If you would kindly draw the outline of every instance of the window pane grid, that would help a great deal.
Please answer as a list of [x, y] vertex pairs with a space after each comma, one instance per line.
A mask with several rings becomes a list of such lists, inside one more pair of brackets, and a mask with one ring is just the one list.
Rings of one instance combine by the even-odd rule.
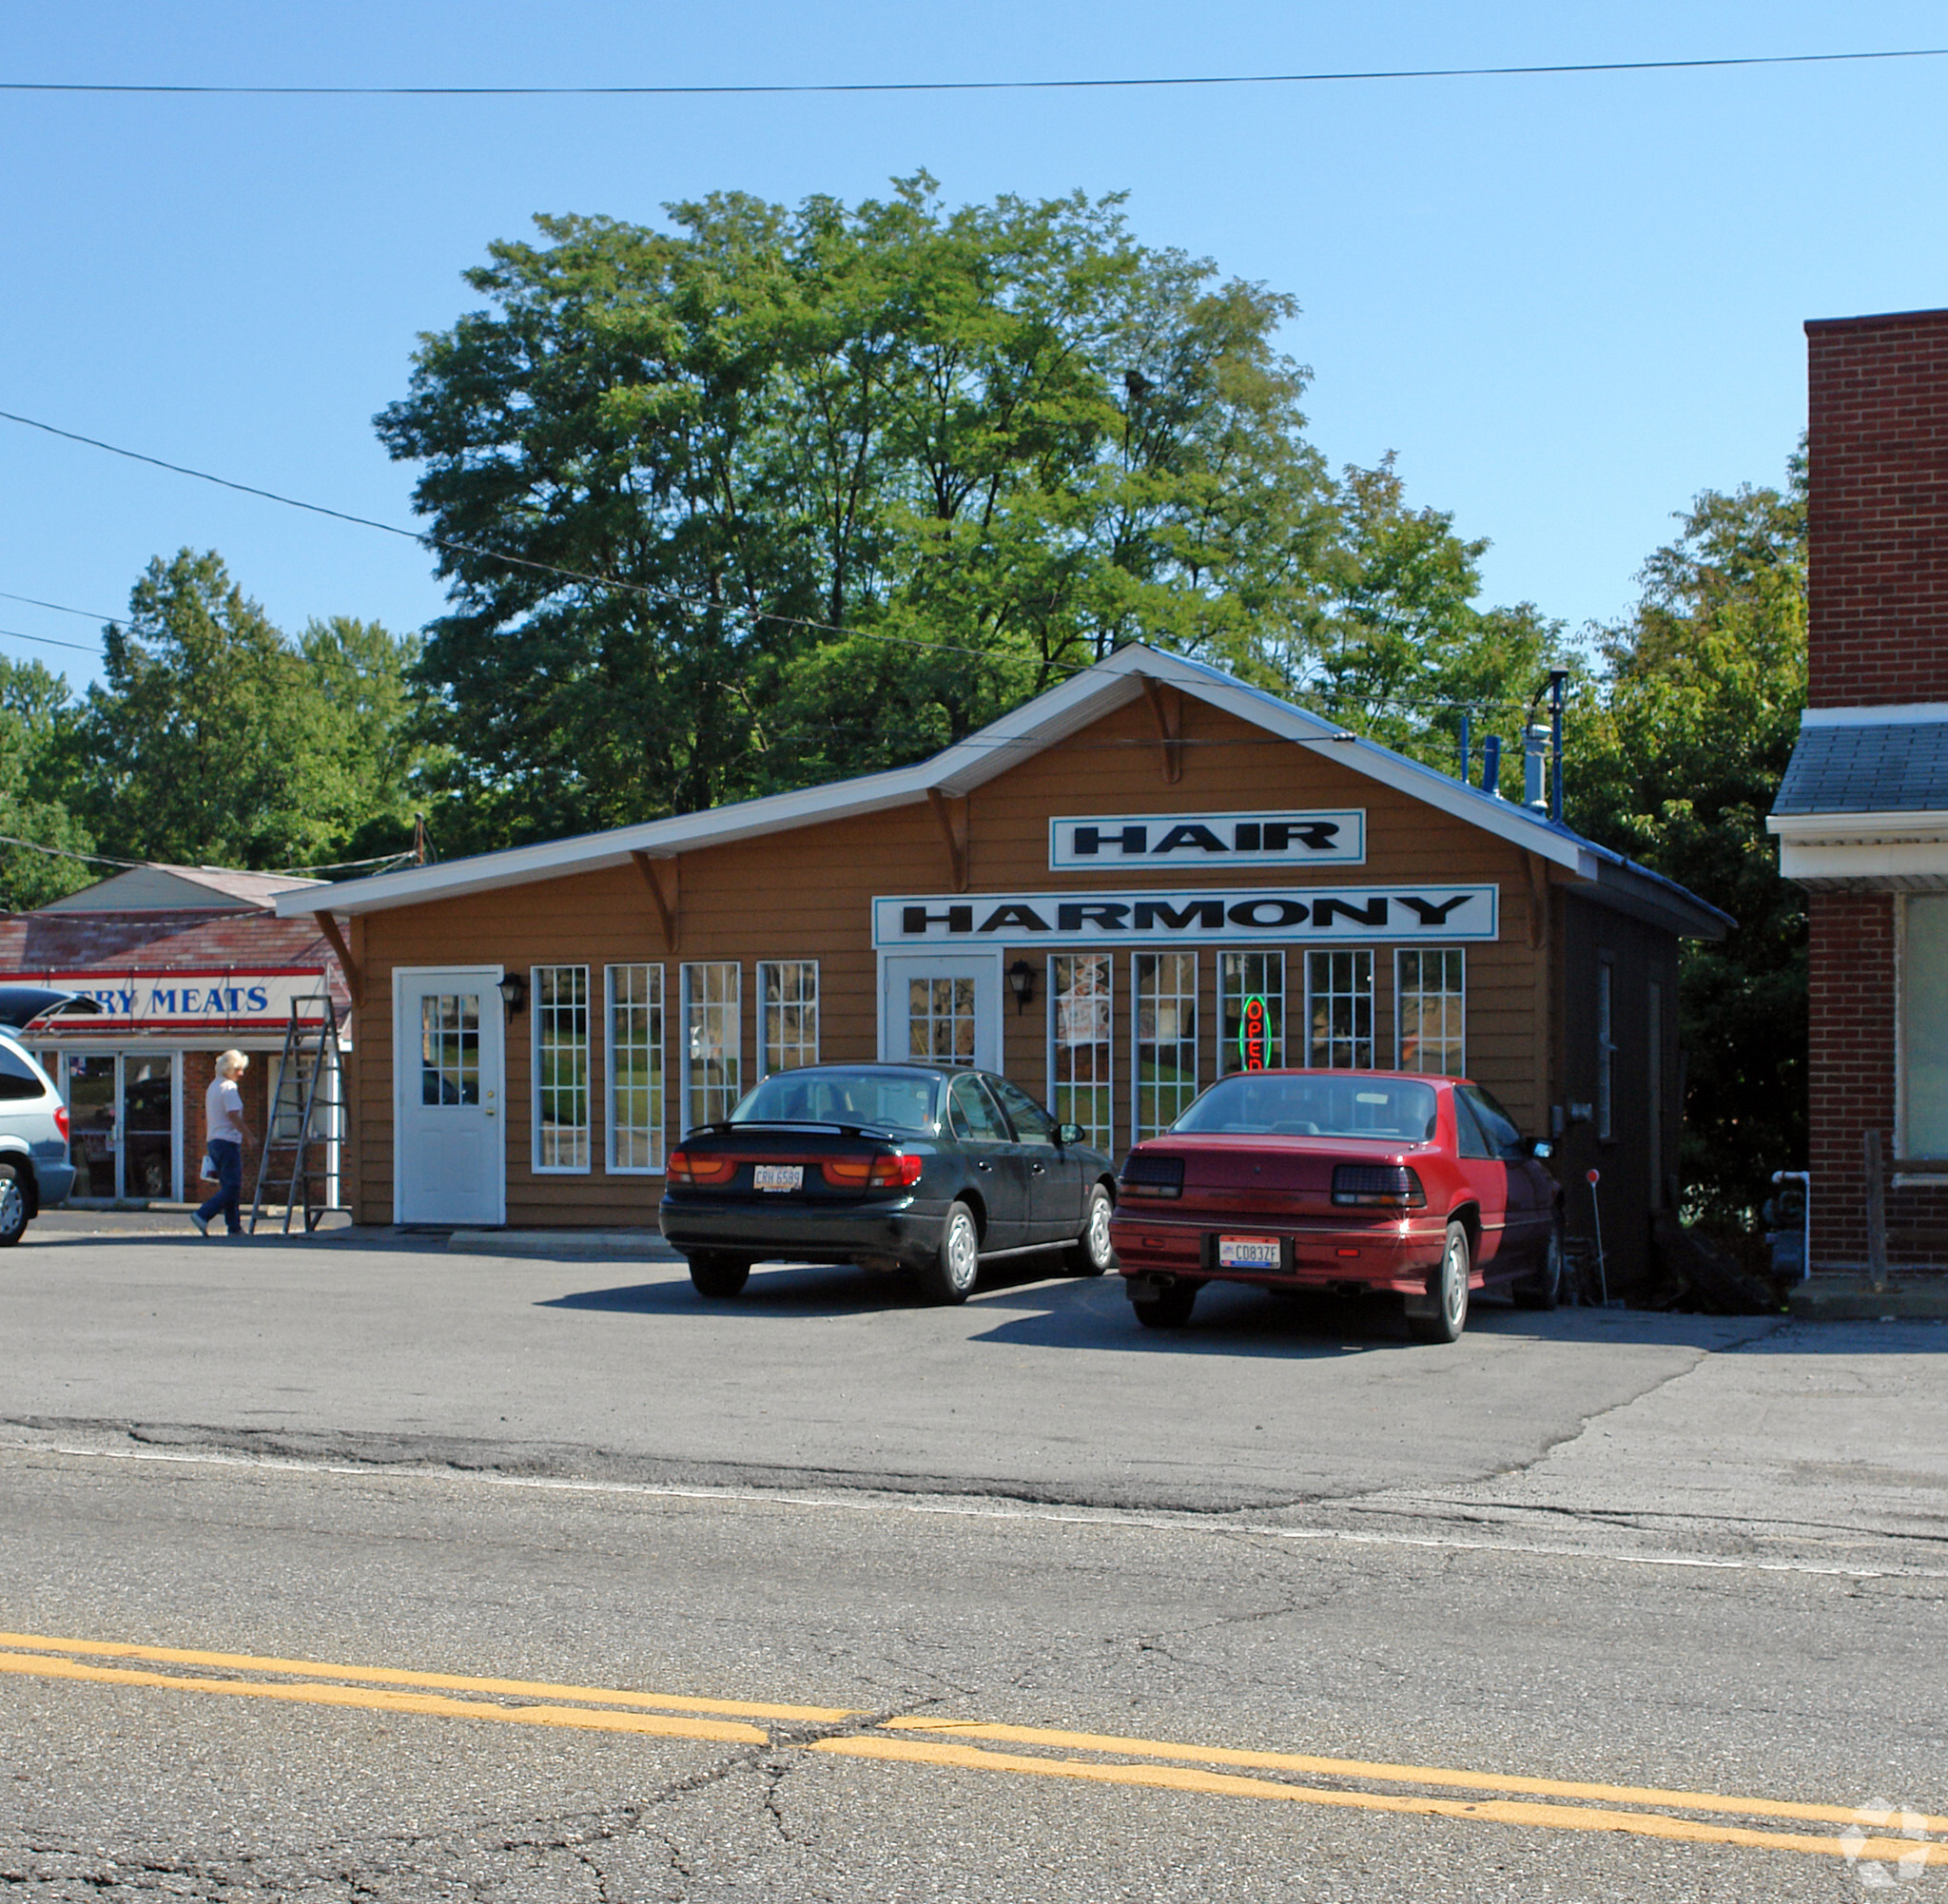
[[908, 981], [908, 1057], [922, 1061], [972, 1067], [976, 1059], [976, 981], [971, 978], [934, 977]]
[[1309, 1065], [1319, 1068], [1373, 1069], [1373, 962], [1371, 948], [1309, 952], [1308, 956]]
[[590, 1167], [590, 1014], [589, 967], [582, 965], [534, 966], [531, 973], [536, 1072], [534, 1160], [536, 1171], [587, 1171]]
[[1402, 950], [1396, 956], [1397, 1063], [1400, 1070], [1465, 1077], [1465, 953], [1461, 947]]
[[664, 1042], [663, 967], [659, 964], [627, 964], [607, 966], [607, 1000], [609, 1109], [609, 1167], [612, 1171], [660, 1173], [664, 1166]]
[[741, 1097], [741, 966], [733, 962], [707, 962], [682, 966], [683, 1000], [684, 1129], [723, 1120]]
[[421, 1103], [427, 1106], [479, 1104], [479, 1046], [478, 994], [425, 996], [421, 999]]
[[1133, 1140], [1140, 1141], [1171, 1124], [1198, 1093], [1198, 954], [1173, 953], [1133, 955], [1135, 1039]]
[[818, 1062], [819, 1046], [819, 997], [817, 962], [806, 961], [759, 962], [760, 1024], [760, 1077]]
[[1114, 954], [1055, 955], [1051, 960], [1049, 1096], [1058, 1121], [1081, 1125], [1090, 1145], [1107, 1151], [1113, 1148]]
[[1285, 984], [1285, 954], [1281, 951], [1223, 952], [1219, 958], [1219, 1005], [1220, 1028], [1217, 1071], [1219, 1078], [1249, 1068], [1240, 1037], [1244, 1028], [1246, 1001], [1262, 999], [1264, 1010], [1262, 1068], [1275, 1068], [1283, 1063], [1282, 1025]]

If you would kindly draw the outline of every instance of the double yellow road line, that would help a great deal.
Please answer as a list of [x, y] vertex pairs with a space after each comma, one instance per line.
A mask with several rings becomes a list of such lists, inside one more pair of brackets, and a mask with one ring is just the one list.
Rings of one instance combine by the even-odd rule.
[[[450, 1719], [626, 1734], [787, 1750], [985, 1774], [1062, 1779], [1285, 1803], [1847, 1857], [1862, 1862], [1948, 1865], [1947, 1817], [1902, 1816], [1901, 1825], [1927, 1837], [1868, 1836], [1885, 1823], [1855, 1808], [1669, 1789], [1547, 1779], [1468, 1770], [1149, 1740], [1118, 1735], [917, 1717], [875, 1720], [853, 1708], [731, 1700], [0, 1632], [0, 1674]], [[1841, 1828], [1827, 1833], [1780, 1828], [1794, 1824]]]

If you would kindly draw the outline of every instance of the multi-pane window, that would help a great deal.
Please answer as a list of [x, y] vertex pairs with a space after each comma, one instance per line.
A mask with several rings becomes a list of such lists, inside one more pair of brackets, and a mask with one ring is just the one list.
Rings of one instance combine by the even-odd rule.
[[1282, 1063], [1285, 954], [1281, 951], [1243, 951], [1219, 954], [1219, 1033], [1217, 1070], [1220, 1078], [1242, 1070], [1275, 1068]]
[[1611, 1139], [1614, 1131], [1613, 1098], [1615, 1042], [1613, 1033], [1613, 965], [1607, 960], [1600, 962], [1597, 968], [1596, 1027], [1597, 1031], [1597, 1065], [1596, 1133], [1599, 1139]]
[[760, 1032], [759, 1069], [761, 1078], [775, 1072], [817, 1063], [819, 1048], [819, 980], [816, 961], [778, 961], [758, 962]]
[[591, 1105], [590, 1098], [590, 1005], [589, 968], [584, 965], [551, 965], [532, 967], [531, 988], [534, 1046], [534, 1166], [536, 1170], [586, 1172], [590, 1167]]
[[1135, 1042], [1133, 1090], [1133, 1140], [1140, 1140], [1169, 1126], [1198, 1093], [1198, 955], [1186, 952], [1133, 954]]
[[608, 1169], [616, 1172], [661, 1172], [664, 1153], [664, 1025], [663, 969], [660, 964], [635, 963], [607, 966]]
[[688, 1130], [724, 1119], [741, 1097], [741, 967], [735, 962], [703, 962], [682, 966], [682, 1000], [683, 1129]]
[[1396, 954], [1396, 1018], [1397, 1065], [1400, 1070], [1457, 1076], [1465, 1076], [1465, 954], [1462, 948], [1403, 949]]
[[971, 977], [915, 978], [908, 982], [908, 1057], [915, 1060], [950, 1065], [972, 1066], [976, 1060], [976, 981]]
[[421, 998], [421, 1102], [425, 1105], [478, 1105], [480, 1086], [479, 1045], [479, 995], [427, 994]]
[[1321, 1068], [1373, 1069], [1373, 956], [1371, 948], [1308, 952], [1309, 1065]]
[[1081, 1125], [1090, 1145], [1108, 1152], [1113, 1142], [1113, 990], [1114, 954], [1106, 953], [1056, 954], [1050, 958], [1050, 1097], [1057, 1120]]

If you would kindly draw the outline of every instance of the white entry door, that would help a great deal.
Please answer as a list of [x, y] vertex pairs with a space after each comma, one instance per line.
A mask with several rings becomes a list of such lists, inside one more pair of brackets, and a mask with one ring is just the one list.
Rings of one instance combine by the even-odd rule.
[[395, 972], [396, 1220], [404, 1223], [496, 1225], [505, 1221], [503, 1013], [498, 966], [443, 970], [402, 970]]
[[886, 953], [882, 961], [880, 1055], [884, 1060], [955, 1064], [997, 1071], [1001, 1070], [1000, 955], [915, 953]]

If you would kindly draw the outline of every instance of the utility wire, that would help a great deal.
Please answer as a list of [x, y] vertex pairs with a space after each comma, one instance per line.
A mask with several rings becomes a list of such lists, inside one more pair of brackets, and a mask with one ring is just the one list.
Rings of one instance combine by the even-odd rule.
[[[715, 612], [726, 606], [593, 573], [569, 569], [442, 537], [297, 498], [163, 459], [1, 409], [0, 418], [51, 436], [239, 493], [446, 551], [694, 611]], [[763, 623], [982, 659], [992, 659], [992, 651], [855, 628], [769, 611], [732, 608], [733, 612]], [[1066, 673], [1083, 672], [1089, 664], [1047, 663]]]
[[57, 638], [35, 635], [9, 629], [0, 629], [0, 637], [8, 638], [76, 651], [94, 656], [99, 652], [96, 648], [77, 643], [63, 641]]
[[1927, 59], [1948, 55], [1948, 47], [1815, 53], [1469, 67], [1293, 71], [1262, 73], [928, 81], [551, 86], [392, 86], [259, 85], [0, 81], [0, 91], [24, 93], [167, 96], [476, 98], [687, 97], [899, 94], [1221, 87], [1681, 71]]
[[0, 591], [0, 599], [34, 606], [99, 622], [119, 626], [125, 625], [121, 617], [97, 613], [66, 605]]

